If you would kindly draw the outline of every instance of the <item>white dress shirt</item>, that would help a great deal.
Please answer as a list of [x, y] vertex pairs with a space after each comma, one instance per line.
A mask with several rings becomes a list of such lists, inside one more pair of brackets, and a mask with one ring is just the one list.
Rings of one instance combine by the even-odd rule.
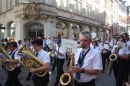
[[57, 52], [55, 52], [56, 58], [63, 59], [67, 58], [66, 57], [66, 52], [64, 51], [60, 48], [59, 47], [59, 51], [58, 51], [58, 47], [56, 47], [56, 50], [61, 53], [65, 56], [60, 56], [59, 54], [57, 58]]
[[20, 45], [18, 44], [17, 48], [19, 51], [21, 47], [22, 49], [23, 45], [21, 43]]
[[[11, 58], [14, 53], [14, 60], [19, 60], [20, 58], [20, 56], [16, 54], [18, 53], [17, 49], [15, 49], [11, 55], [10, 54]], [[18, 68], [20, 65], [20, 63], [18, 63], [17, 66]], [[9, 55], [11, 52], [12, 51], [9, 51]]]
[[[128, 55], [126, 54], [130, 54], [130, 51], [128, 47], [127, 46], [124, 48], [119, 49], [118, 55], [123, 56]], [[118, 46], [116, 45], [115, 44], [111, 52], [114, 53], [115, 53], [115, 48]]]
[[102, 51], [101, 47], [97, 46], [94, 47], [93, 45], [92, 49], [96, 49], [97, 50], [101, 53]]
[[[102, 70], [103, 69], [102, 66], [102, 61], [100, 52], [94, 49], [90, 48], [89, 52], [88, 52], [84, 58], [84, 62], [82, 68], [87, 69], [93, 69]], [[87, 82], [91, 81], [91, 80], [96, 78], [97, 76], [98, 75], [93, 75], [82, 73], [81, 72], [80, 79], [78, 82]], [[78, 61], [80, 53], [80, 52], [84, 49], [81, 48], [77, 49], [77, 53], [75, 55], [75, 66], [78, 62]]]
[[42, 49], [38, 52], [37, 58], [38, 56], [38, 60], [39, 59], [44, 63], [50, 62], [50, 58], [47, 52]]
[[108, 44], [104, 44], [104, 46], [102, 43], [102, 48], [103, 52], [102, 50], [102, 53], [108, 53], [106, 52], [108, 51], [104, 50], [103, 49], [108, 49], [109, 51], [109, 45]]

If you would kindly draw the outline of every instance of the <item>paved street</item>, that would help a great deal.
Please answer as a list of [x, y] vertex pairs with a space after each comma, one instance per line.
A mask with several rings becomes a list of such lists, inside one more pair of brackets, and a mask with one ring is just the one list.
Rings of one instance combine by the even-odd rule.
[[[96, 86], [115, 86], [115, 80], [113, 74], [110, 76], [107, 74], [107, 69], [104, 73], [100, 73], [96, 80]], [[24, 86], [34, 86], [32, 82], [32, 80], [28, 81], [25, 80], [26, 77], [28, 73], [28, 69], [24, 67], [20, 68], [22, 69], [22, 72], [19, 76], [19, 78], [21, 82]], [[2, 86], [5, 86], [5, 82], [7, 78], [7, 74], [6, 76], [5, 71], [4, 72], [1, 66], [0, 68], [0, 81], [2, 84]], [[48, 86], [53, 86], [53, 84], [55, 80], [56, 74], [56, 70], [51, 74], [49, 84]], [[67, 68], [66, 64], [65, 62], [64, 67], [65, 72], [69, 71], [68, 70], [68, 66]], [[59, 86], [61, 86], [60, 83]]]

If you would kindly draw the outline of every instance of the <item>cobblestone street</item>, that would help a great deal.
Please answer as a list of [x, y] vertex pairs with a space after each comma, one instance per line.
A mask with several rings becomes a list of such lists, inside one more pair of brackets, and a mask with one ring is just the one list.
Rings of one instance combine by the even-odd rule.
[[[107, 74], [107, 69], [106, 70], [104, 73], [100, 73], [96, 79], [96, 86], [115, 86], [115, 80], [113, 74], [110, 76]], [[32, 80], [26, 81], [25, 79], [28, 73], [28, 69], [24, 67], [21, 68], [22, 72], [21, 74], [20, 72], [19, 78], [20, 82], [25, 86], [34, 86], [32, 82]], [[5, 82], [7, 78], [7, 74], [6, 76], [4, 69], [3, 71], [2, 67], [0, 67], [0, 81], [2, 84], [2, 86], [5, 86]], [[51, 73], [49, 84], [48, 86], [53, 86], [54, 81], [55, 83], [56, 73], [56, 68], [55, 71]], [[69, 71], [68, 70], [68, 66], [67, 68], [66, 64], [65, 62], [64, 67], [65, 72]], [[61, 86], [60, 83], [59, 86]], [[105, 67], [107, 68], [107, 66]]]

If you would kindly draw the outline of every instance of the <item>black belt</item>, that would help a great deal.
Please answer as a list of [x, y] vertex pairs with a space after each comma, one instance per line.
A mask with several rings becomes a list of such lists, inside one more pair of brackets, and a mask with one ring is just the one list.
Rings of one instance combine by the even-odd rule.
[[95, 79], [90, 80], [92, 81], [86, 82], [77, 82], [80, 84], [85, 84], [93, 82], [95, 82]]

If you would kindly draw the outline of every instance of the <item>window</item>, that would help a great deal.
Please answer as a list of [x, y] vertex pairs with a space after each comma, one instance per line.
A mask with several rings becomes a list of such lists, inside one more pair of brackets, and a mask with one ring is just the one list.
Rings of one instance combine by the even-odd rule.
[[81, 3], [83, 2], [79, 1], [78, 6], [79, 15], [81, 12], [82, 4]]
[[107, 7], [107, 0], [104, 0], [104, 7]]
[[46, 0], [46, 3], [50, 5], [52, 4], [52, 0]]
[[17, 5], [21, 2], [19, 0], [15, 0], [15, 4]]
[[2, 0], [0, 0], [0, 13], [2, 13]]
[[56, 0], [57, 3], [57, 7], [60, 7], [61, 3], [60, 5], [60, 0]]
[[89, 17], [91, 17], [92, 7], [93, 6], [89, 5], [89, 11], [88, 9], [89, 13]]
[[90, 5], [86, 4], [86, 17], [90, 16], [89, 15], [89, 6]]
[[96, 3], [99, 3], [99, 0], [95, 0]]
[[77, 10], [77, 1], [75, 0], [73, 0], [74, 9], [75, 11], [74, 10], [75, 14]]

